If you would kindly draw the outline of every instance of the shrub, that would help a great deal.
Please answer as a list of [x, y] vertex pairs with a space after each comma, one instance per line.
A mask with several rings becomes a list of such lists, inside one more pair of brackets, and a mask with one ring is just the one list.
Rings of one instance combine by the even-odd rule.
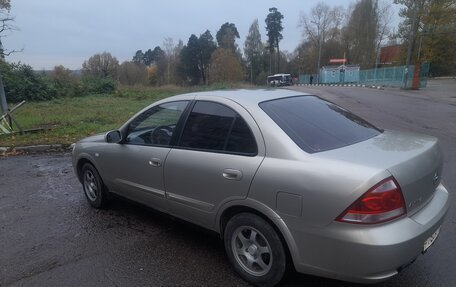
[[30, 101], [39, 101], [53, 99], [56, 95], [56, 90], [50, 85], [45, 76], [34, 71], [32, 67], [28, 65], [19, 63], [7, 63], [0, 60], [0, 72], [3, 80], [6, 97], [8, 102], [15, 103], [25, 100]]
[[86, 75], [82, 77], [81, 85], [82, 89], [85, 94], [109, 94], [114, 92], [117, 88], [117, 81], [113, 80], [113, 79], [108, 77], [106, 78], [95, 76]]
[[263, 86], [267, 85], [267, 78], [269, 75], [269, 73], [263, 71], [254, 79], [254, 83], [257, 85]]
[[54, 69], [47, 78], [48, 83], [55, 89], [57, 97], [76, 97], [84, 95], [84, 92], [81, 84], [80, 77], [76, 75], [70, 70], [61, 65], [54, 67]]
[[142, 85], [146, 84], [148, 75], [147, 68], [145, 64], [126, 61], [119, 66], [118, 72], [119, 82], [124, 85], [131, 85], [129, 86], [141, 84]]

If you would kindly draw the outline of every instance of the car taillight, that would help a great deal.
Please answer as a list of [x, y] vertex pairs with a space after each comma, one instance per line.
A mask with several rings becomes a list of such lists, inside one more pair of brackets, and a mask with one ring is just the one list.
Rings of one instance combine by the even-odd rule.
[[406, 214], [406, 209], [405, 202], [399, 185], [393, 177], [390, 177], [380, 182], [370, 189], [353, 203], [350, 207], [343, 212], [336, 220], [342, 222], [362, 224], [374, 224], [388, 221]]

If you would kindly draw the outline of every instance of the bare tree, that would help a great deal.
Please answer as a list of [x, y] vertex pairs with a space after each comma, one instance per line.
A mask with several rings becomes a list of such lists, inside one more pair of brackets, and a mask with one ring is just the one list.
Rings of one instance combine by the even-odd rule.
[[380, 25], [378, 9], [378, 0], [359, 0], [354, 6], [349, 18], [345, 31], [347, 40], [348, 54], [351, 61], [361, 66], [361, 68], [373, 68], [376, 58], [376, 54], [378, 42]]
[[[2, 37], [5, 37], [8, 32], [16, 29], [16, 27], [11, 24], [14, 19], [10, 14], [11, 5], [10, 4], [10, 0], [0, 0], [0, 56], [0, 60], [4, 62], [5, 56], [18, 51], [14, 50], [6, 51], [3, 47], [2, 41]], [[6, 96], [4, 90], [3, 81], [0, 73], [0, 116], [4, 115], [8, 113], [8, 105], [6, 100]], [[11, 119], [10, 124], [11, 126]]]
[[391, 25], [393, 18], [394, 13], [391, 8], [391, 4], [385, 1], [380, 1], [377, 8], [378, 18], [377, 29], [376, 58], [375, 65], [377, 66], [379, 61], [380, 51], [381, 45], [384, 44], [385, 40], [388, 39], [391, 34]]
[[146, 84], [147, 76], [148, 76], [145, 64], [141, 63], [137, 63], [128, 61], [124, 61], [119, 67], [118, 72], [119, 80], [121, 84], [128, 85]]
[[172, 37], [168, 37], [164, 39], [163, 45], [165, 52], [166, 61], [167, 65], [166, 78], [167, 76], [167, 84], [170, 84], [170, 76], [171, 64], [174, 60], [175, 56], [175, 47], [174, 42]]
[[301, 14], [300, 19], [300, 25], [303, 29], [303, 33], [304, 39], [311, 42], [318, 51], [318, 56], [316, 72], [318, 75], [321, 64], [321, 58], [323, 45], [327, 42], [328, 39], [336, 36], [343, 19], [343, 9], [340, 7], [334, 7], [332, 8], [323, 2], [321, 2], [312, 8], [310, 15]]
[[83, 74], [105, 78], [109, 77], [113, 79], [117, 79], [117, 75], [119, 64], [118, 60], [109, 53], [104, 51], [103, 53], [94, 55], [84, 62], [82, 66], [82, 70]]
[[12, 1], [8, 0], [0, 0], [0, 9], [7, 9], [9, 11], [11, 7], [10, 2]]
[[3, 60], [5, 59], [5, 56], [8, 56], [13, 53], [20, 52], [24, 49], [17, 50], [13, 49], [14, 50], [10, 50], [4, 49], [3, 45], [2, 38], [7, 36], [9, 32], [16, 30], [18, 28], [11, 23], [14, 22], [14, 18], [10, 14], [11, 5], [10, 4], [10, 0], [0, 0], [0, 59]]

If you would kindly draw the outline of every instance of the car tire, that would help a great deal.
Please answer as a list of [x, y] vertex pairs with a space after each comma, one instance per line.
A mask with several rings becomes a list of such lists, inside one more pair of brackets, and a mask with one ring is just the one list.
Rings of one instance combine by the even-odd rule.
[[87, 163], [83, 165], [81, 170], [82, 178], [82, 183], [85, 196], [90, 205], [95, 208], [99, 209], [106, 208], [108, 203], [108, 192], [102, 180], [102, 179], [97, 170], [91, 163]]
[[274, 286], [280, 282], [286, 272], [287, 260], [285, 250], [281, 240], [274, 228], [264, 219], [252, 213], [240, 213], [231, 218], [227, 224], [224, 233], [224, 243], [228, 258], [237, 273], [245, 280], [257, 286]]

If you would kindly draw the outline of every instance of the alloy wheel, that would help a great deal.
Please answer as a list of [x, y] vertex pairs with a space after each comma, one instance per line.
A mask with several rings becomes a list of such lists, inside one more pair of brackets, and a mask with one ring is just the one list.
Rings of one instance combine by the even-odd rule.
[[254, 276], [262, 276], [266, 274], [270, 271], [273, 261], [272, 250], [265, 236], [258, 230], [250, 226], [239, 226], [234, 232], [231, 239], [232, 251], [237, 262], [246, 272]]
[[87, 196], [90, 201], [96, 201], [98, 196], [98, 185], [97, 180], [95, 176], [92, 171], [88, 170], [87, 169], [84, 175], [84, 190]]

